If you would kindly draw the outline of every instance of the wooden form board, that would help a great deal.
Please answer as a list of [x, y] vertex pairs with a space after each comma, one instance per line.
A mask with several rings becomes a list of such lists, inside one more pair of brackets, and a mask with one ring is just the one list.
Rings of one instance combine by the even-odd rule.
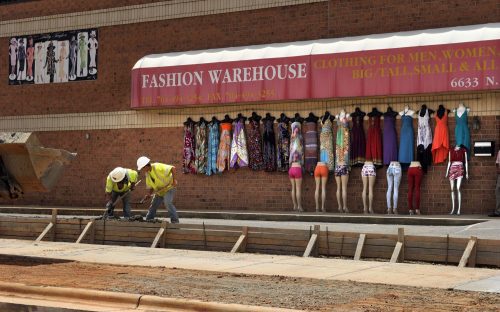
[[[188, 224], [167, 224], [161, 238], [157, 243], [160, 247], [175, 248], [204, 250], [231, 251], [242, 235], [242, 226], [235, 226]], [[247, 229], [245, 252], [249, 252], [303, 256], [315, 232], [311, 229], [307, 230], [249, 227]], [[404, 252], [404, 260], [458, 264], [462, 258], [469, 242], [468, 238], [418, 236], [412, 235], [404, 235], [404, 243], [401, 247], [401, 252]], [[95, 243], [151, 247], [162, 225], [158, 223], [111, 221], [95, 220], [93, 226]], [[318, 232], [311, 252], [316, 249], [319, 256], [347, 257], [354, 258], [359, 240], [359, 233], [322, 230]], [[9, 217], [0, 217], [0, 238], [36, 239], [52, 220], [51, 217], [43, 218]], [[362, 250], [362, 258], [372, 258], [391, 259], [398, 242], [402, 241], [400, 234], [380, 234], [366, 233]], [[500, 267], [500, 240], [477, 239], [469, 257], [476, 253], [475, 265], [484, 265]], [[73, 219], [57, 219], [57, 225], [54, 232], [56, 241], [76, 242], [88, 224], [89, 220], [75, 218]], [[90, 229], [81, 241], [90, 242]], [[44, 239], [52, 236], [49, 228]]]

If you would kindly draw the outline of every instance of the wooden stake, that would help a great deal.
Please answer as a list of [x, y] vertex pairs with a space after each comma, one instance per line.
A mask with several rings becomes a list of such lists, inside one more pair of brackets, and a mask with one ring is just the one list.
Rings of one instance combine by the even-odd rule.
[[313, 255], [317, 256], [317, 239], [319, 235], [320, 227], [320, 225], [315, 225], [313, 234], [311, 236], [305, 251], [303, 255], [303, 257], [309, 257], [312, 252], [313, 254]]
[[404, 228], [398, 228], [398, 242], [402, 244], [401, 247], [398, 258], [398, 262], [404, 262], [405, 258], [405, 237]]
[[[475, 248], [477, 240], [477, 237], [471, 236], [470, 240], [468, 242], [458, 266], [459, 267], [465, 267], [465, 266], [469, 261], [471, 254], [474, 254], [474, 259], [475, 257]], [[471, 262], [473, 262], [473, 265], [475, 265], [475, 259]], [[474, 249], [474, 253], [473, 251]]]
[[328, 227], [326, 227], [326, 234], [327, 250], [327, 256], [330, 256], [330, 251], [329, 242]]
[[51, 223], [53, 224], [52, 237], [52, 241], [56, 241], [56, 237], [57, 221], [57, 209], [52, 209], [52, 219]]
[[354, 257], [354, 260], [360, 260], [362, 252], [363, 249], [366, 236], [366, 234], [360, 234], [357, 245]]
[[245, 252], [246, 250], [246, 246], [248, 234], [248, 228], [247, 226], [243, 226], [242, 231], [242, 233], [237, 241], [233, 247], [231, 251], [231, 253], [241, 252]]
[[80, 235], [76, 242], [76, 244], [79, 244], [83, 239], [87, 233], [94, 224], [94, 220], [90, 220], [92, 221], [88, 222], [86, 226]]
[[206, 251], [207, 247], [207, 243], [206, 236], [205, 225], [203, 221], [202, 226], [203, 224], [203, 228], [204, 244], [204, 248]]
[[38, 237], [35, 241], [36, 242], [40, 242], [44, 237], [52, 228], [54, 224], [51, 222], [50, 222], [43, 231]]

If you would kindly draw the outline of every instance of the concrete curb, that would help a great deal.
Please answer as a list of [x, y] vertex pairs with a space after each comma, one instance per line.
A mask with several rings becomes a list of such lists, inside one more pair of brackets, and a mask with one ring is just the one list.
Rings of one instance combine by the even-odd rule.
[[115, 307], [123, 309], [129, 309], [165, 311], [176, 311], [237, 312], [285, 312], [298, 311], [298, 310], [268, 307], [252, 306], [237, 304], [229, 304], [213, 302], [205, 302], [197, 300], [192, 300], [160, 297], [156, 296], [93, 290], [77, 288], [70, 288], [46, 286], [31, 286], [18, 283], [0, 282], [0, 295], [8, 295], [20, 298], [40, 299], [50, 301], [85, 304], [91, 306], [98, 306]]
[[67, 302], [69, 301], [93, 305], [110, 306], [124, 308], [137, 308], [141, 295], [135, 294], [121, 293], [74, 288], [69, 288], [46, 286], [32, 286], [16, 283], [0, 282], [0, 294], [7, 294], [18, 297], [25, 297], [58, 301]]

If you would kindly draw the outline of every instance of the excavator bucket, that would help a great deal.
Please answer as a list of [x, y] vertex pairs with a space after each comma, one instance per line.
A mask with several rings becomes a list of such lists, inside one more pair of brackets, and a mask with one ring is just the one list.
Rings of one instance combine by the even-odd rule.
[[[0, 168], [0, 188], [7, 186], [9, 190], [11, 198], [17, 198], [21, 193], [40, 192], [49, 192], [61, 176], [64, 168], [77, 154], [60, 149], [46, 148], [42, 146], [34, 133], [30, 132], [0, 132], [0, 167], [3, 161], [3, 168]], [[0, 190], [0, 196], [5, 196], [5, 189], [2, 193]]]

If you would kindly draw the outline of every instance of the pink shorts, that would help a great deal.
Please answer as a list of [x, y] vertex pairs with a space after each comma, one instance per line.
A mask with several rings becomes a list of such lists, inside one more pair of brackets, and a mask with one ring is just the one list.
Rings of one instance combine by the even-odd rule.
[[289, 172], [288, 170], [289, 178], [292, 179], [301, 179], [302, 177], [302, 168], [300, 167], [290, 167]]

